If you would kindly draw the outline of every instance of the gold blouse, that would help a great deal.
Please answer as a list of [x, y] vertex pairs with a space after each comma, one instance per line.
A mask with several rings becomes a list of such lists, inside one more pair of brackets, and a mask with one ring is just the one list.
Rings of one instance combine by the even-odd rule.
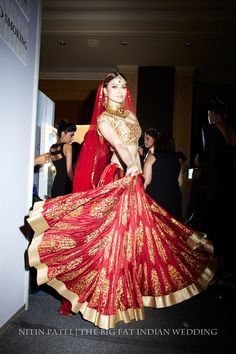
[[112, 126], [113, 128], [119, 136], [120, 138], [126, 145], [130, 145], [137, 144], [139, 139], [141, 135], [141, 129], [139, 124], [138, 121], [132, 122], [129, 121], [125, 118], [117, 116], [111, 115], [107, 112], [103, 112], [97, 119], [97, 123], [98, 131], [99, 127], [102, 123], [106, 123]]

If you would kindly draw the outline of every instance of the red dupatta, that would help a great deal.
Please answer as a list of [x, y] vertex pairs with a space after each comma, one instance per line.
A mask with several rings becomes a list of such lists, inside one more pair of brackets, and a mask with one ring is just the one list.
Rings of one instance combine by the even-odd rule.
[[[105, 97], [103, 86], [103, 81], [98, 88], [90, 127], [85, 137], [77, 163], [74, 175], [73, 182], [73, 192], [80, 192], [85, 191], [96, 188], [102, 173], [105, 167], [109, 164], [111, 157], [112, 153], [110, 149], [109, 144], [102, 136], [98, 135], [97, 130], [97, 119], [100, 114], [105, 111], [104, 103]], [[132, 101], [129, 89], [127, 88], [127, 93], [124, 108], [132, 112], [134, 112]]]

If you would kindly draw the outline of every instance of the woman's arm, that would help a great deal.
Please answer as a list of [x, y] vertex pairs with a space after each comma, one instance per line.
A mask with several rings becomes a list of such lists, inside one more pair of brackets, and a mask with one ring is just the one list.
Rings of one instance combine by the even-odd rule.
[[151, 183], [152, 179], [152, 166], [156, 159], [154, 155], [151, 154], [150, 153], [145, 161], [143, 169], [143, 175], [145, 180], [144, 185], [145, 190], [147, 186]]
[[72, 181], [73, 177], [73, 173], [72, 158], [72, 148], [71, 144], [64, 144], [63, 149], [64, 153], [66, 157], [66, 166], [67, 174], [70, 180]]
[[114, 151], [116, 151], [119, 156], [123, 162], [127, 167], [127, 174], [132, 174], [138, 172], [138, 168], [135, 164], [131, 155], [127, 147], [120, 138], [119, 136], [113, 128], [108, 122], [102, 121], [103, 122], [98, 122], [98, 127], [99, 131], [104, 138], [110, 143]]
[[46, 163], [50, 161], [50, 154], [48, 153], [44, 153], [42, 154], [41, 154], [35, 157], [34, 160], [34, 166], [39, 165], [45, 164]]
[[178, 182], [180, 187], [184, 186], [183, 185], [183, 170], [181, 165], [181, 169], [178, 177]]

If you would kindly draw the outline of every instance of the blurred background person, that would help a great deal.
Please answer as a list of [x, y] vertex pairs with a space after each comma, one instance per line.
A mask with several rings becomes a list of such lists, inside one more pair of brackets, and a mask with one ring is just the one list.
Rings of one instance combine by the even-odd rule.
[[77, 142], [73, 141], [72, 144], [72, 157], [73, 173], [74, 173], [76, 165], [80, 152], [81, 148], [81, 144]]
[[236, 213], [235, 202], [236, 193], [235, 192], [235, 165], [236, 143], [236, 133], [228, 123], [227, 114], [228, 108], [226, 102], [218, 95], [209, 99], [208, 110], [208, 123], [202, 128], [203, 154], [200, 158], [201, 176], [202, 199], [196, 211], [197, 215], [200, 220], [202, 228], [207, 232], [209, 238], [214, 242], [215, 254], [224, 258], [225, 269], [230, 272], [235, 272], [235, 267], [232, 255], [232, 237], [235, 227], [233, 224]]
[[46, 163], [50, 161], [51, 159], [51, 157], [49, 153], [44, 153], [42, 154], [41, 154], [35, 157], [34, 160], [34, 166], [41, 165]]
[[[73, 157], [75, 161], [76, 152], [76, 148], [72, 149], [72, 144], [73, 140], [76, 130], [76, 125], [65, 120], [62, 120], [57, 123], [57, 132], [58, 136], [57, 143], [52, 145], [50, 149], [51, 160], [56, 170], [56, 174], [53, 183], [51, 191], [51, 196], [52, 198], [72, 193], [73, 169]], [[60, 314], [63, 314], [67, 316], [72, 316], [71, 307], [70, 302], [62, 297], [61, 300], [61, 305], [58, 310]]]
[[177, 150], [176, 155], [178, 158], [181, 164], [183, 176], [186, 177], [188, 172], [187, 158], [185, 154], [182, 151], [178, 151]]
[[72, 192], [73, 168], [72, 155], [73, 157], [72, 147], [72, 143], [76, 130], [76, 125], [65, 120], [60, 120], [57, 125], [57, 131], [58, 137], [57, 142], [50, 147], [51, 160], [56, 170], [56, 174], [53, 183], [51, 191], [51, 197], [53, 198], [59, 196], [68, 194]]
[[182, 221], [182, 215], [181, 194], [180, 187], [183, 183], [183, 178], [181, 166], [181, 163], [178, 156], [175, 151], [175, 144], [174, 139], [170, 133], [166, 131], [159, 133], [158, 138], [154, 144], [154, 150], [153, 154], [149, 154], [144, 163], [143, 173], [145, 181], [144, 185], [148, 194], [162, 207], [175, 218], [180, 221]]
[[140, 157], [142, 167], [143, 167], [145, 160], [150, 152], [152, 155], [154, 151], [154, 144], [158, 136], [158, 131], [154, 128], [150, 128], [146, 130], [144, 134], [144, 141], [143, 145], [138, 147], [138, 150]]

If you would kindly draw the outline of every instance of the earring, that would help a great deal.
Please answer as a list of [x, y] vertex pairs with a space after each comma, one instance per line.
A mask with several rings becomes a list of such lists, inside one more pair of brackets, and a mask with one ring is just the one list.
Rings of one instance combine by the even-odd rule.
[[108, 105], [108, 97], [106, 94], [104, 100], [103, 105], [106, 109]]
[[120, 110], [123, 111], [124, 111], [125, 101], [124, 101], [122, 102], [121, 102], [120, 106]]

